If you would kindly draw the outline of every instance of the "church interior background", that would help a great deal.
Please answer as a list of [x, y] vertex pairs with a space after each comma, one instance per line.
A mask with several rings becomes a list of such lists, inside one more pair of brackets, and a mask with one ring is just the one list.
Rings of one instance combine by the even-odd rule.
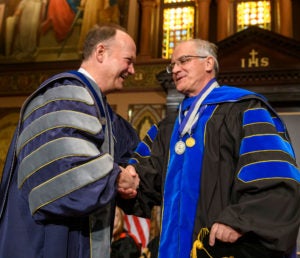
[[[19, 111], [23, 102], [38, 86], [44, 80], [55, 73], [76, 68], [80, 65], [82, 41], [88, 30], [96, 23], [115, 22], [126, 28], [137, 44], [137, 59], [135, 67], [136, 72], [134, 76], [126, 81], [124, 89], [120, 92], [112, 93], [107, 97], [115, 111], [133, 124], [142, 139], [149, 128], [171, 112], [176, 112], [176, 107], [182, 96], [176, 92], [171, 78], [165, 71], [165, 67], [170, 61], [174, 45], [181, 40], [197, 37], [215, 42], [219, 48], [220, 71], [218, 79], [221, 83], [243, 87], [264, 94], [287, 123], [299, 162], [300, 158], [300, 33], [300, 0], [294, 0], [0, 0], [0, 170], [1, 172], [10, 140], [18, 119]], [[151, 238], [158, 232], [154, 228], [151, 232]]]

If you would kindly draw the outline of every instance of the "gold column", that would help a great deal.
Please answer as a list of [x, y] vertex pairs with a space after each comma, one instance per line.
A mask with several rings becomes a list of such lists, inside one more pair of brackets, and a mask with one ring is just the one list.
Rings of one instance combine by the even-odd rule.
[[279, 27], [279, 33], [283, 35], [288, 37], [292, 37], [293, 36], [292, 19], [292, 5], [291, 0], [280, 0], [279, 5], [280, 3], [280, 9], [279, 7], [280, 12], [280, 16], [279, 21], [280, 22]]
[[219, 41], [229, 36], [233, 33], [233, 26], [234, 22], [233, 11], [233, 1], [229, 0], [217, 0], [217, 41]]
[[210, 6], [211, 0], [198, 0], [197, 3], [197, 7], [196, 5], [197, 12], [196, 33], [195, 33], [197, 38], [202, 38], [200, 39], [208, 40], [209, 36], [209, 28], [210, 10]]
[[139, 56], [148, 57], [150, 58], [151, 54], [151, 49], [150, 44], [151, 40], [153, 37], [152, 33], [153, 29], [153, 25], [154, 13], [156, 5], [156, 1], [154, 0], [140, 0], [141, 6], [141, 16], [140, 37], [140, 45], [139, 43], [140, 51]]

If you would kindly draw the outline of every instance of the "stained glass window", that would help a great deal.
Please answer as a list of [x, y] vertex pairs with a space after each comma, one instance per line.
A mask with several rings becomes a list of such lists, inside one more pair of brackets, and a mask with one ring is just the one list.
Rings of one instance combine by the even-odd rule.
[[195, 2], [192, 0], [164, 0], [164, 1], [165, 4], [170, 3], [175, 3], [190, 2]]
[[271, 30], [271, 7], [270, 0], [264, 0], [262, 1], [244, 1], [237, 4], [237, 31], [240, 31], [250, 26], [258, 26], [265, 29]]
[[[162, 58], [168, 59], [171, 58], [175, 44], [179, 41], [189, 39], [194, 37], [195, 16], [195, 12], [194, 1], [188, 0], [164, 0], [163, 17], [163, 28], [162, 51]], [[178, 3], [184, 3], [185, 2], [188, 4], [186, 5], [175, 6], [171, 4]]]

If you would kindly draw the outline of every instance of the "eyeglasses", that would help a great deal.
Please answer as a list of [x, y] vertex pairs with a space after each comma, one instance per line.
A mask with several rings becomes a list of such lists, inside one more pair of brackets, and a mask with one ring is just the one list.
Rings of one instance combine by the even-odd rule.
[[178, 66], [182, 66], [184, 65], [192, 60], [192, 58], [199, 58], [203, 59], [208, 57], [206, 56], [189, 55], [186, 55], [179, 57], [175, 62], [171, 63], [168, 65], [167, 65], [166, 69], [167, 73], [171, 74], [174, 68], [175, 64], [180, 65]]

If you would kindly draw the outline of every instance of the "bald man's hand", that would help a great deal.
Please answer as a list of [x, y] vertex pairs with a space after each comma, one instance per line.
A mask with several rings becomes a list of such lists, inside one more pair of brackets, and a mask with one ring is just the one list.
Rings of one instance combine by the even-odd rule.
[[136, 197], [139, 184], [140, 180], [138, 175], [134, 167], [130, 165], [129, 165], [125, 168], [120, 167], [121, 171], [121, 172], [118, 177], [117, 181], [118, 187], [118, 192], [123, 199], [131, 199]]

